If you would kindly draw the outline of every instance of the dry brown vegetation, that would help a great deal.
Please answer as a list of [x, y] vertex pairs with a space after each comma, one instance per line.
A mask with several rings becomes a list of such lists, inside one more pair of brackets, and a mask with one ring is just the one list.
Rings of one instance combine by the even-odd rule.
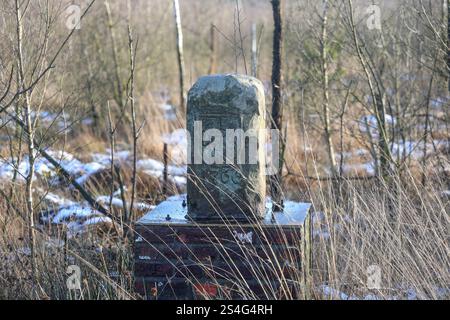
[[[4, 0], [0, 15], [0, 299], [140, 299], [133, 293], [131, 223], [170, 194], [184, 193], [184, 185], [173, 179], [177, 174], [168, 172], [171, 179], [165, 189], [160, 178], [144, 164], [133, 170], [134, 144], [137, 160], [163, 160], [164, 135], [184, 127], [185, 118], [180, 104], [175, 28], [171, 0], [105, 1], [52, 1]], [[450, 290], [449, 208], [450, 202], [450, 148], [447, 49], [447, 1], [424, 1], [418, 0], [380, 1], [382, 30], [367, 28], [367, 1], [331, 1], [324, 12], [324, 1], [285, 0], [282, 7], [284, 20], [282, 101], [287, 145], [282, 175], [285, 198], [313, 202], [312, 267], [308, 287], [292, 298], [347, 298], [448, 299]], [[255, 22], [258, 47], [257, 77], [265, 84], [268, 115], [272, 108], [271, 84], [273, 20], [270, 1], [234, 0], [180, 0], [182, 28], [184, 34], [185, 86], [187, 90], [201, 75], [212, 73], [251, 73], [251, 26]], [[44, 170], [41, 149], [54, 152], [65, 151], [74, 156], [80, 166], [95, 163], [97, 153], [109, 159], [83, 181], [82, 187], [108, 211], [115, 219], [91, 225], [75, 236], [68, 231], [70, 219], [61, 224], [43, 223], [43, 217], [65, 206], [48, 195], [92, 209], [83, 195], [54, 169]], [[75, 295], [66, 287], [67, 265], [80, 265], [83, 274], [82, 293]], [[83, 16], [80, 30], [67, 29], [67, 6], [73, 2], [80, 5]], [[381, 266], [383, 289], [371, 290], [366, 286], [367, 268], [371, 265]], [[169, 145], [169, 164], [176, 166], [176, 145]], [[163, 109], [164, 105], [173, 105], [177, 118], [169, 118]], [[84, 166], [74, 176], [79, 179], [87, 172]], [[108, 165], [111, 152], [116, 166]], [[252, 293], [244, 290], [243, 296], [253, 298]], [[36, 172], [30, 172], [30, 163], [35, 164]], [[122, 160], [120, 151], [130, 151]], [[269, 293], [267, 298], [280, 298], [274, 293]], [[60, 162], [68, 156], [54, 156]], [[131, 201], [136, 205], [130, 214]]]

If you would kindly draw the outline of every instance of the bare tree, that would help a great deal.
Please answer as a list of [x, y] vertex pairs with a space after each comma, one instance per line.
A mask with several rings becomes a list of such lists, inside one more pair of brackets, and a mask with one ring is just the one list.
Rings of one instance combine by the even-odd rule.
[[115, 100], [119, 107], [121, 112], [126, 115], [125, 108], [125, 104], [123, 100], [124, 92], [122, 82], [120, 69], [119, 56], [115, 31], [113, 21], [109, 0], [105, 0], [104, 3], [107, 15], [107, 25], [109, 32], [111, 40], [113, 61], [114, 67], [114, 73], [116, 85], [116, 89], [114, 91], [113, 89]]
[[180, 111], [184, 113], [186, 108], [185, 103], [185, 85], [184, 81], [185, 75], [184, 56], [183, 49], [183, 35], [181, 21], [181, 16], [179, 4], [179, 0], [173, 0], [173, 4], [174, 16], [176, 31], [176, 37], [177, 57], [179, 76], [179, 86], [180, 94], [179, 92], [180, 102], [179, 100], [180, 106]]
[[[34, 207], [33, 196], [33, 184], [35, 164], [34, 128], [32, 118], [30, 95], [29, 91], [25, 91], [26, 87], [25, 80], [24, 64], [23, 47], [23, 11], [19, 2], [19, 0], [15, 0], [16, 25], [17, 39], [17, 61], [18, 69], [19, 91], [24, 91], [24, 113], [25, 124], [29, 139], [27, 139], [28, 149], [28, 170], [26, 178], [26, 199], [29, 223], [29, 234], [31, 257], [31, 263], [33, 287], [33, 291], [37, 290], [36, 289], [37, 274], [36, 269], [36, 254], [35, 250], [36, 244]], [[32, 295], [37, 294], [32, 291]]]
[[378, 142], [380, 157], [380, 168], [382, 177], [387, 177], [391, 171], [391, 166], [393, 162], [388, 142], [386, 123], [386, 114], [385, 105], [381, 89], [382, 85], [379, 83], [380, 77], [375, 77], [375, 67], [369, 63], [370, 61], [365, 54], [362, 47], [356, 26], [354, 14], [353, 2], [352, 0], [348, 0], [349, 18], [349, 26], [356, 53], [361, 66], [364, 72], [369, 89], [371, 94], [374, 113], [376, 119], [379, 138]]
[[215, 31], [215, 27], [213, 23], [211, 23], [210, 30], [210, 40], [209, 44], [210, 52], [210, 63], [209, 65], [208, 74], [212, 74], [216, 73], [217, 63], [216, 40]]
[[[272, 119], [271, 128], [279, 131], [281, 136], [283, 125], [282, 85], [282, 35], [283, 31], [282, 27], [281, 4], [282, 0], [271, 0], [274, 23], [273, 46], [272, 78], [272, 111], [271, 115]], [[278, 166], [278, 172], [270, 177], [271, 194], [273, 202], [273, 211], [282, 211], [284, 206], [283, 203], [282, 178], [283, 160], [283, 154], [284, 144], [280, 142], [281, 149]]]
[[257, 77], [258, 62], [257, 43], [257, 38], [256, 25], [254, 22], [252, 25], [251, 35], [252, 35], [251, 41], [252, 39], [251, 48], [252, 53], [251, 58], [251, 65], [252, 71], [251, 75], [254, 77]]
[[329, 7], [328, 0], [324, 0], [323, 3], [322, 29], [321, 44], [322, 72], [323, 96], [323, 106], [324, 128], [325, 139], [326, 143], [329, 161], [331, 168], [331, 172], [333, 177], [337, 177], [337, 166], [333, 144], [331, 130], [330, 121], [329, 98], [329, 83], [327, 53], [327, 30], [328, 8]]
[[[131, 108], [131, 120], [133, 140], [133, 151], [132, 174], [131, 180], [132, 186], [131, 194], [130, 211], [129, 209], [130, 215], [127, 219], [127, 222], [133, 221], [133, 212], [136, 195], [137, 163], [137, 156], [138, 151], [137, 148], [137, 144], [139, 137], [139, 129], [137, 126], [136, 114], [135, 97], [135, 65], [136, 47], [134, 46], [133, 33], [130, 20], [132, 19], [129, 17], [128, 29], [129, 47], [129, 67], [130, 71], [129, 88], [129, 97]], [[130, 5], [128, 1], [128, 6]]]

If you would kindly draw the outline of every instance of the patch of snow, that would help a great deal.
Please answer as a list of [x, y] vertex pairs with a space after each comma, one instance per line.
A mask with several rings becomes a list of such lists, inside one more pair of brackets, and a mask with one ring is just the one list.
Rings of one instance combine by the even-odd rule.
[[185, 176], [187, 173], [187, 166], [179, 166], [169, 165], [168, 168], [168, 174], [172, 176]]
[[136, 164], [136, 165], [139, 170], [148, 171], [162, 172], [164, 168], [164, 164], [162, 162], [152, 159], [148, 158], [150, 159], [138, 160]]
[[369, 176], [374, 176], [375, 174], [375, 168], [373, 162], [368, 162], [370, 163], [354, 164], [345, 164], [343, 167], [343, 172], [346, 173], [351, 173], [364, 172]]
[[[379, 135], [377, 121], [377, 117], [374, 115], [365, 115], [360, 118], [358, 122], [359, 124], [359, 128], [360, 132], [365, 133], [369, 132], [373, 137], [378, 137]], [[385, 117], [385, 121], [387, 125], [395, 125], [396, 121], [395, 117], [392, 116], [386, 113]]]
[[327, 231], [318, 230], [314, 230], [312, 234], [314, 238], [325, 239], [330, 239], [331, 236], [329, 232]]
[[173, 133], [163, 135], [163, 142], [168, 144], [169, 145], [182, 145], [187, 146], [187, 133], [186, 129], [177, 129], [172, 132]]
[[58, 211], [56, 215], [52, 218], [52, 222], [56, 224], [72, 220], [80, 220], [85, 219], [95, 214], [96, 212], [95, 210], [89, 207], [82, 206], [78, 205], [73, 205], [73, 206], [62, 208]]
[[424, 150], [426, 149], [428, 155], [435, 153], [435, 148], [438, 149], [444, 148], [448, 146], [448, 140], [433, 140], [433, 143], [429, 142], [424, 145], [424, 141], [412, 141], [408, 140], [404, 142], [397, 142], [391, 144], [391, 148], [393, 155], [400, 155], [402, 158], [404, 154], [406, 157], [410, 156], [414, 159], [418, 160], [422, 159], [424, 154]]
[[355, 157], [361, 157], [365, 156], [369, 154], [369, 152], [367, 149], [359, 148], [354, 150], [353, 150], [336, 154], [336, 160], [338, 160], [338, 162], [341, 158], [342, 157], [345, 159], [352, 159]]
[[449, 100], [450, 97], [437, 97], [433, 99], [431, 99], [430, 104], [432, 108], [441, 108], [448, 104]]
[[[161, 203], [153, 210], [149, 212], [140, 219], [138, 223], [173, 223], [184, 224], [188, 222], [187, 217], [186, 194], [176, 195], [169, 198]], [[269, 197], [266, 200], [266, 213], [264, 219], [264, 223], [269, 225], [275, 223], [280, 225], [289, 224], [303, 225], [303, 224], [311, 206], [311, 203], [303, 203], [291, 201], [285, 201], [285, 205], [284, 212], [275, 212], [273, 215], [275, 222], [272, 219], [272, 202]], [[171, 220], [165, 220], [169, 214]]]
[[[89, 176], [104, 168], [101, 164], [94, 162], [85, 164], [75, 158], [72, 154], [62, 151], [47, 150], [47, 153], [51, 156], [69, 173], [76, 178], [79, 183], [84, 183]], [[18, 173], [17, 177], [19, 181], [24, 181], [26, 176], [28, 175], [29, 169], [28, 157], [24, 156], [17, 168], [14, 168], [12, 159], [0, 159], [0, 179], [11, 179], [16, 169]], [[36, 157], [34, 167], [36, 176], [39, 176], [47, 178], [55, 178], [57, 175], [55, 168], [48, 160], [40, 156]]]
[[114, 197], [111, 199], [110, 196], [101, 196], [97, 197], [96, 201], [103, 204], [108, 204], [108, 206], [111, 200], [111, 204], [111, 205], [116, 207], [123, 208], [123, 202], [121, 199]]
[[73, 206], [75, 203], [56, 194], [49, 192], [44, 197], [44, 199], [54, 204], [61, 206]]
[[[399, 293], [392, 295], [387, 296], [370, 293], [363, 296], [349, 295], [339, 290], [333, 288], [327, 285], [323, 285], [318, 288], [321, 293], [326, 297], [331, 299], [350, 300], [419, 300], [417, 299], [425, 300], [431, 297], [422, 296], [417, 293], [415, 289], [411, 288], [405, 288], [407, 289], [401, 287], [398, 289]], [[445, 288], [434, 288], [434, 295], [440, 299], [445, 298], [450, 292], [450, 290]]]
[[[106, 149], [106, 153], [95, 153], [92, 155], [92, 159], [95, 163], [96, 162], [105, 166], [110, 166], [111, 162], [111, 153], [110, 149]], [[120, 151], [116, 151], [114, 154], [114, 162], [117, 163], [123, 163], [127, 161], [130, 157], [131, 156], [131, 152], [127, 150], [122, 150]]]
[[85, 227], [87, 226], [94, 225], [104, 223], [112, 223], [112, 221], [109, 217], [105, 217], [104, 216], [100, 217], [93, 217], [86, 220], [81, 224]]
[[163, 110], [164, 114], [164, 118], [169, 121], [175, 121], [176, 119], [176, 108], [172, 105], [165, 103], [161, 104], [160, 105], [160, 109]]
[[[163, 178], [164, 165], [162, 162], [152, 159], [148, 158], [148, 159], [139, 160], [137, 163], [137, 168], [147, 174], [159, 179]], [[187, 181], [185, 177], [187, 173], [187, 166], [179, 166], [169, 165], [167, 168], [168, 174], [172, 180], [176, 183], [180, 185], [185, 185]]]
[[[154, 206], [143, 202], [138, 202], [134, 204], [134, 208], [136, 208], [139, 210], [150, 210], [154, 208]], [[123, 208], [123, 203], [122, 199], [115, 197], [113, 197], [111, 202], [112, 206], [120, 208]], [[100, 196], [98, 197], [97, 197], [96, 201], [103, 204], [109, 205], [110, 201], [110, 196]]]
[[83, 169], [84, 173], [79, 177], [76, 180], [76, 182], [80, 184], [84, 184], [90, 177], [100, 171], [105, 169], [105, 167], [103, 165], [96, 162], [93, 162], [85, 164]]
[[187, 163], [187, 155], [188, 137], [186, 129], [175, 129], [172, 133], [163, 135], [163, 142], [167, 144], [171, 147], [169, 153], [170, 151], [170, 157], [174, 163], [183, 164]]
[[176, 176], [172, 177], [173, 182], [177, 185], [179, 186], [183, 186], [187, 184], [187, 179], [188, 178], [179, 176]]
[[[331, 299], [350, 300], [350, 297], [346, 294], [338, 290], [326, 285], [322, 285], [320, 289], [324, 296], [325, 296]], [[353, 296], [351, 300], [354, 300]]]
[[65, 225], [67, 229], [67, 234], [69, 238], [75, 237], [87, 231], [89, 226], [104, 223], [112, 223], [112, 220], [101, 213], [91, 208], [87, 205], [77, 204], [65, 207], [61, 206], [57, 211], [50, 211], [46, 213], [46, 216], [40, 218], [43, 223], [49, 223], [59, 225]]

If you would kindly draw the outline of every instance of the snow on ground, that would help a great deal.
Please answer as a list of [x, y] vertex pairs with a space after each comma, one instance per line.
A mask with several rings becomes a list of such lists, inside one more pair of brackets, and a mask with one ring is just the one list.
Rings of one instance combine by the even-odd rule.
[[[61, 112], [53, 112], [42, 110], [38, 112], [32, 110], [31, 116], [33, 121], [37, 121], [44, 125], [47, 128], [52, 128], [58, 130], [64, 130], [64, 132], [70, 132], [71, 128], [70, 126], [71, 122], [70, 118], [67, 113]], [[14, 120], [7, 115], [2, 116], [4, 117], [0, 117], [0, 127], [5, 126], [12, 127], [16, 126]]]
[[[77, 203], [60, 196], [53, 193], [47, 193], [43, 198], [50, 203], [50, 207], [54, 206], [55, 208], [44, 213], [40, 218], [40, 222], [44, 224], [64, 225], [66, 226], [69, 238], [82, 234], [88, 230], [88, 227], [102, 223], [111, 224], [112, 220], [101, 213], [91, 208], [87, 202]], [[139, 210], [144, 211], [148, 211], [153, 209], [156, 207], [143, 202], [136, 202], [134, 207]], [[117, 197], [118, 192], [114, 192], [112, 199], [112, 207], [123, 208], [123, 203], [121, 199]], [[99, 196], [96, 200], [105, 206], [109, 206], [110, 200], [110, 196]]]
[[392, 155], [399, 155], [403, 157], [404, 154], [406, 157], [411, 156], [413, 159], [418, 160], [422, 159], [424, 154], [424, 150], [426, 149], [428, 155], [435, 153], [435, 146], [437, 150], [448, 147], [448, 140], [437, 140], [437, 139], [432, 142], [425, 143], [424, 145], [424, 141], [410, 141], [408, 140], [404, 142], [399, 142], [391, 144]]
[[370, 154], [369, 151], [363, 148], [360, 148], [350, 151], [336, 154], [337, 161], [339, 161], [342, 156], [345, 159], [352, 159], [356, 157], [362, 157], [367, 155]]
[[[359, 128], [360, 132], [365, 133], [369, 132], [373, 137], [377, 137], [379, 135], [377, 121], [377, 117], [374, 115], [365, 115], [360, 118], [358, 122], [359, 124]], [[396, 121], [395, 117], [387, 114], [385, 116], [385, 121], [387, 125], [395, 125]]]
[[77, 204], [67, 207], [60, 208], [54, 216], [49, 219], [51, 223], [58, 224], [65, 222], [69, 222], [72, 220], [84, 220], [90, 217], [96, 213], [96, 211], [90, 207], [86, 207]]
[[[93, 175], [101, 171], [109, 168], [111, 161], [111, 156], [109, 152], [103, 153], [94, 153], [92, 156], [92, 162], [83, 163], [70, 153], [63, 151], [56, 151], [48, 150], [47, 152], [58, 161], [61, 166], [73, 176], [75, 177], [77, 182], [82, 185]], [[29, 171], [28, 157], [26, 155], [17, 166], [14, 160], [0, 158], [0, 180], [12, 180], [15, 170], [17, 173], [17, 179], [23, 182]], [[157, 178], [162, 178], [164, 167], [162, 162], [150, 158], [146, 158], [137, 161], [137, 168], [145, 173], [153, 176]], [[39, 155], [36, 159], [34, 168], [36, 176], [44, 177], [50, 181], [57, 182], [51, 179], [57, 177], [57, 173], [53, 165], [44, 158]], [[184, 186], [186, 183], [186, 178], [187, 166], [168, 165], [168, 172], [169, 176], [178, 186]], [[119, 151], [114, 154], [114, 159], [115, 163], [131, 163], [130, 151]]]
[[[148, 158], [150, 159], [145, 159], [137, 161], [137, 168], [143, 172], [149, 175], [159, 179], [163, 177], [164, 164], [162, 162]], [[186, 178], [187, 170], [187, 166], [182, 166], [168, 165], [167, 172], [170, 179], [179, 186], [184, 186], [187, 182]]]
[[86, 203], [76, 203], [56, 194], [48, 193], [44, 198], [56, 207], [56, 209], [50, 210], [42, 214], [39, 221], [44, 224], [65, 225], [67, 229], [67, 234], [69, 238], [75, 237], [87, 231], [89, 226], [104, 223], [111, 224], [112, 220], [101, 213], [93, 209]]
[[170, 155], [173, 162], [177, 164], [187, 164], [187, 146], [188, 148], [187, 131], [184, 129], [176, 129], [172, 133], [163, 135], [163, 142], [170, 146]]
[[[111, 162], [111, 151], [110, 149], [106, 149], [105, 153], [96, 153], [92, 154], [92, 158], [94, 162], [96, 162], [105, 166], [110, 166]], [[121, 151], [115, 151], [114, 154], [114, 163], [118, 164], [121, 163], [125, 163], [129, 160], [131, 156], [131, 152], [127, 150], [123, 150]]]
[[432, 99], [431, 100], [430, 104], [432, 108], [440, 108], [445, 107], [448, 103], [450, 99], [450, 96], [446, 96], [448, 97], [439, 97]]
[[[112, 223], [111, 219], [93, 209], [86, 203], [77, 203], [53, 193], [45, 192], [39, 188], [35, 188], [49, 205], [50, 209], [41, 216], [41, 223], [64, 225], [67, 227], [69, 237], [73, 237], [86, 231], [89, 226], [101, 223]], [[70, 174], [82, 185], [93, 175], [103, 170], [109, 170], [111, 163], [111, 151], [107, 149], [104, 153], [92, 153], [91, 161], [83, 162], [70, 153], [65, 151], [45, 150]], [[29, 170], [28, 158], [24, 155], [19, 164], [15, 164], [16, 159], [8, 159], [0, 158], [0, 182], [12, 179], [16, 171], [17, 181], [24, 182]], [[171, 147], [173, 163], [186, 163], [186, 152], [187, 144], [186, 133], [185, 129], [178, 129], [163, 138]], [[35, 161], [35, 178], [44, 178], [57, 187], [59, 182], [58, 175], [54, 166], [38, 154]], [[164, 165], [160, 161], [150, 158], [140, 158], [137, 163], [137, 169], [159, 179], [163, 178]], [[169, 179], [179, 186], [184, 187], [187, 182], [186, 175], [188, 166], [171, 164], [167, 167]], [[126, 164], [131, 165], [132, 155], [128, 149], [114, 152], [114, 162], [118, 164]], [[113, 193], [112, 207], [123, 207], [123, 201], [118, 197], [118, 193]], [[135, 208], [146, 211], [151, 210], [155, 207], [142, 202], [136, 202]], [[49, 113], [41, 112], [40, 117], [47, 121], [53, 121], [59, 117]], [[110, 202], [110, 196], [99, 196], [96, 201], [108, 206]]]
[[[431, 297], [423, 296], [414, 289], [412, 288], [400, 288], [402, 287], [396, 289], [397, 294], [383, 295], [379, 293], [375, 294], [376, 293], [367, 294], [363, 296], [351, 295], [345, 293], [330, 286], [324, 284], [317, 289], [324, 297], [329, 299], [350, 300], [427, 300]], [[433, 291], [435, 296], [439, 299], [443, 299], [450, 294], [450, 288], [439, 288], [435, 287]]]
[[49, 192], [44, 196], [44, 199], [53, 204], [62, 207], [71, 206], [75, 205], [75, 202], [72, 201], [62, 197], [56, 194]]
[[159, 107], [164, 113], [164, 119], [168, 120], [169, 121], [175, 121], [176, 119], [176, 107], [170, 104], [166, 103], [162, 103]]
[[[66, 225], [70, 238], [86, 231], [89, 226], [100, 223], [112, 223], [111, 219], [93, 209], [86, 203], [77, 203], [62, 197], [54, 193], [45, 192], [39, 188], [35, 188], [42, 196], [54, 209], [50, 210], [41, 217], [41, 223], [60, 224]], [[93, 153], [91, 162], [82, 162], [72, 154], [62, 151], [47, 150], [47, 152], [59, 162], [61, 166], [73, 176], [79, 184], [83, 184], [93, 175], [103, 170], [109, 170], [111, 160], [110, 149], [103, 153]], [[0, 182], [11, 180], [15, 170], [17, 174], [17, 181], [24, 182], [29, 170], [28, 159], [26, 155], [16, 167], [11, 159], [0, 159]], [[51, 183], [56, 186], [58, 182], [58, 176], [54, 166], [40, 155], [35, 162], [35, 178], [45, 178]], [[137, 161], [137, 168], [146, 174], [162, 179], [164, 167], [162, 162], [149, 158], [144, 158]], [[169, 179], [182, 188], [187, 182], [186, 178], [187, 166], [168, 165]], [[131, 151], [124, 150], [114, 153], [114, 163], [131, 164]], [[146, 211], [155, 208], [143, 202], [136, 202], [135, 208]], [[181, 132], [176, 132], [171, 137], [173, 143], [183, 144]], [[113, 207], [123, 207], [122, 201], [115, 192], [112, 202]], [[105, 205], [109, 205], [110, 196], [100, 196], [96, 200]]]
[[56, 126], [56, 128], [60, 129], [64, 129], [65, 133], [71, 130], [69, 124], [70, 124], [70, 120], [68, 116], [68, 115], [63, 112], [59, 113], [55, 113], [47, 111], [41, 111], [37, 114], [33, 111], [32, 116], [35, 120], [36, 116], [46, 127], [52, 126]]
[[[421, 160], [424, 155], [424, 150], [426, 147], [427, 155], [428, 156], [436, 153], [435, 150], [442, 150], [449, 147], [449, 142], [446, 140], [440, 140], [436, 139], [431, 142], [429, 142], [424, 146], [424, 141], [417, 141], [407, 140], [403, 142], [395, 142], [390, 144], [390, 148], [392, 155], [395, 159], [399, 158], [404, 159], [410, 157], [415, 160]], [[336, 154], [336, 161], [339, 163], [342, 157], [344, 161], [343, 172], [345, 174], [352, 174], [361, 173], [367, 176], [373, 176], [376, 174], [374, 160], [367, 160], [372, 158], [371, 157], [369, 150], [363, 148], [360, 148], [349, 151]]]
[[113, 221], [99, 212], [93, 209], [86, 204], [75, 204], [68, 206], [63, 206], [54, 211], [50, 211], [43, 215], [40, 219], [42, 223], [57, 225], [66, 225], [68, 238], [72, 238], [84, 233], [88, 230], [88, 227], [95, 224], [106, 223], [110, 224]]
[[[123, 203], [122, 199], [113, 196], [112, 198], [109, 196], [101, 196], [97, 197], [96, 201], [104, 205], [108, 205], [108, 207], [111, 200], [111, 206], [119, 208], [123, 208]], [[133, 204], [135, 209], [144, 211], [146, 210], [150, 210], [154, 209], [155, 206], [142, 202], [138, 202]]]
[[[47, 153], [57, 160], [61, 166], [73, 176], [77, 178], [77, 182], [83, 183], [93, 174], [105, 168], [104, 166], [96, 162], [84, 163], [77, 159], [70, 153], [63, 151], [59, 151], [47, 150]], [[26, 176], [28, 175], [29, 169], [28, 157], [26, 155], [17, 166], [14, 159], [0, 159], [0, 180], [12, 179], [15, 170], [17, 173], [17, 179], [20, 181], [24, 181]], [[46, 159], [39, 155], [35, 160], [35, 166], [34, 164], [35, 174], [38, 176], [44, 177], [52, 181], [52, 178], [58, 177], [54, 166]]]
[[374, 176], [375, 174], [375, 168], [373, 163], [371, 162], [367, 162], [369, 163], [355, 164], [345, 164], [343, 167], [343, 173], [346, 174], [354, 174], [363, 172], [368, 176]]

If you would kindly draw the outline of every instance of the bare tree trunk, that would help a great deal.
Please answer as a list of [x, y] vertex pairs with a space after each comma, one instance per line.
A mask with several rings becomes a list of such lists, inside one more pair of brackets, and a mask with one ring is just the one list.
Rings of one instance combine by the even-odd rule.
[[131, 25], [129, 22], [128, 31], [129, 42], [130, 76], [130, 89], [129, 98], [131, 102], [131, 119], [133, 139], [133, 154], [132, 175], [131, 179], [132, 185], [130, 207], [129, 213], [130, 215], [128, 222], [133, 221], [133, 213], [134, 205], [136, 194], [136, 188], [137, 166], [137, 144], [139, 136], [137, 127], [136, 122], [136, 113], [134, 92], [135, 72], [135, 50], [133, 46], [133, 37], [132, 32]]
[[86, 58], [87, 67], [88, 71], [88, 76], [86, 80], [87, 84], [87, 88], [89, 97], [89, 103], [91, 108], [91, 112], [93, 121], [93, 125], [94, 133], [99, 135], [100, 131], [99, 124], [100, 126], [99, 117], [99, 113], [97, 110], [94, 99], [94, 92], [92, 83], [93, 75], [92, 67], [88, 52], [86, 46], [83, 51], [83, 53]]
[[[25, 125], [30, 138], [27, 142], [28, 148], [28, 170], [26, 178], [26, 204], [29, 222], [29, 235], [31, 258], [32, 280], [32, 286], [33, 284], [32, 292], [33, 298], [36, 293], [37, 280], [36, 261], [36, 254], [35, 250], [36, 246], [34, 214], [33, 191], [34, 165], [35, 163], [34, 130], [31, 112], [30, 94], [27, 90], [24, 94], [25, 100], [24, 113]], [[22, 45], [23, 39], [23, 25], [22, 21], [23, 17], [20, 6], [19, 0], [15, 0], [16, 25], [17, 39], [17, 54], [20, 92], [25, 89], [24, 63]]]
[[[115, 165], [115, 131], [116, 129], [113, 123], [109, 101], [108, 100], [107, 104], [109, 132], [108, 136], [110, 140], [110, 162], [111, 184], [109, 204], [109, 208], [110, 212], [112, 210], [112, 206], [115, 190], [115, 169], [114, 171]], [[121, 228], [123, 225], [123, 219], [121, 219]]]
[[104, 4], [105, 4], [108, 22], [107, 23], [108, 28], [110, 33], [112, 49], [114, 68], [117, 89], [114, 92], [116, 102], [119, 106], [122, 113], [126, 114], [124, 110], [123, 93], [123, 89], [121, 81], [120, 73], [120, 69], [118, 59], [118, 51], [116, 42], [116, 38], [113, 26], [112, 16], [109, 1], [105, 0]]
[[[246, 58], [244, 47], [244, 38], [242, 34], [242, 30], [241, 25], [242, 27], [241, 11], [240, 4], [240, 0], [235, 0], [236, 6], [235, 13], [236, 11], [235, 18], [235, 23], [234, 27], [235, 31], [234, 35], [235, 39], [235, 46], [239, 48], [239, 52], [241, 53], [236, 55], [236, 71], [237, 73], [238, 63], [238, 59], [239, 55], [241, 55], [242, 56], [245, 74], [248, 75], [248, 72]], [[239, 44], [237, 41], [237, 35], [239, 38]]]
[[208, 74], [215, 74], [216, 72], [217, 65], [216, 58], [216, 46], [215, 31], [215, 27], [213, 23], [211, 23], [210, 30], [210, 65], [209, 67]]
[[323, 105], [324, 125], [324, 129], [327, 151], [331, 168], [331, 172], [333, 177], [337, 177], [337, 166], [333, 144], [330, 123], [329, 98], [329, 79], [328, 74], [327, 51], [327, 36], [328, 4], [328, 0], [324, 0], [323, 5], [324, 5], [324, 9], [322, 21], [322, 31], [321, 48], [323, 87], [323, 98], [324, 100]]
[[251, 74], [253, 77], [257, 77], [258, 64], [257, 45], [257, 38], [256, 25], [254, 22], [252, 25], [252, 33], [251, 31], [252, 39], [252, 44], [251, 49], [252, 47], [251, 62]]
[[176, 41], [177, 53], [179, 73], [180, 100], [180, 111], [184, 114], [186, 106], [185, 105], [185, 86], [184, 82], [185, 70], [184, 62], [183, 45], [183, 35], [182, 31], [180, 11], [179, 4], [179, 0], [173, 0], [174, 16], [175, 23], [176, 27]]
[[344, 150], [344, 119], [349, 100], [351, 87], [352, 87], [352, 81], [348, 87], [344, 101], [341, 111], [339, 115], [340, 123], [340, 151], [341, 153], [339, 167], [339, 174], [340, 182], [343, 178], [344, 160], [343, 154]]
[[[282, 136], [282, 122], [283, 118], [282, 95], [281, 85], [282, 79], [282, 27], [281, 4], [281, 0], [271, 0], [273, 12], [274, 24], [273, 47], [272, 82], [272, 119], [271, 128], [278, 130], [280, 137]], [[280, 154], [278, 166], [278, 172], [270, 177], [271, 194], [273, 202], [273, 211], [282, 211], [284, 206], [283, 203], [282, 180], [283, 158], [282, 154], [284, 153], [280, 149]], [[284, 149], [283, 137], [280, 142], [281, 149]]]
[[427, 93], [425, 111], [425, 121], [423, 138], [424, 150], [423, 148], [422, 167], [422, 176], [421, 180], [422, 186], [426, 186], [426, 177], [427, 155], [427, 146], [430, 130], [430, 107], [431, 97], [435, 72], [437, 64], [439, 57], [439, 48], [436, 51], [436, 57], [435, 55], [433, 70], [429, 81], [429, 85]]
[[376, 105], [376, 113], [377, 125], [379, 133], [379, 138], [378, 143], [380, 151], [380, 165], [381, 173], [383, 177], [387, 177], [391, 171], [390, 166], [391, 162], [391, 155], [390, 151], [387, 137], [386, 120], [386, 113], [384, 105], [383, 98], [378, 93], [374, 98]]
[[386, 178], [390, 171], [390, 164], [392, 163], [392, 159], [387, 139], [385, 112], [383, 98], [380, 93], [376, 93], [372, 77], [369, 70], [370, 68], [362, 50], [357, 33], [355, 21], [354, 19], [353, 4], [352, 0], [348, 0], [349, 8], [349, 15], [350, 17], [349, 22], [353, 40], [358, 59], [365, 74], [372, 98], [379, 136], [378, 143], [380, 158], [380, 169], [382, 177]]

